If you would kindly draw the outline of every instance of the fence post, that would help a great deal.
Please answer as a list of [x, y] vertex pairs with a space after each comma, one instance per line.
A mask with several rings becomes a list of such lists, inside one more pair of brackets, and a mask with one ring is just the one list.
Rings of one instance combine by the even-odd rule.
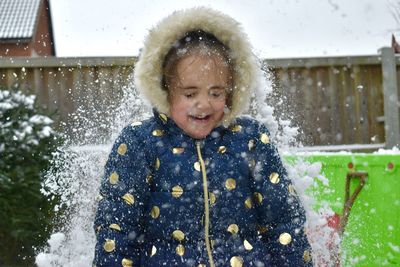
[[385, 136], [385, 144], [386, 148], [390, 149], [395, 146], [400, 147], [400, 136], [399, 97], [397, 86], [396, 59], [393, 48], [389, 47], [384, 47], [379, 50], [381, 54], [382, 64], [382, 81], [384, 98]]

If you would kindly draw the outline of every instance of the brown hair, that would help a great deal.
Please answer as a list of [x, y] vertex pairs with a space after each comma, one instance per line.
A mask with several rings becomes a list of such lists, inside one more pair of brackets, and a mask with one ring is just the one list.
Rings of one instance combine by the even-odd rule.
[[[207, 55], [217, 55], [224, 58], [230, 70], [230, 75], [231, 87], [233, 86], [234, 74], [233, 61], [230, 55], [230, 50], [213, 35], [201, 30], [197, 30], [186, 33], [182, 38], [175, 42], [165, 57], [162, 67], [163, 67], [162, 88], [167, 91], [170, 83], [170, 79], [176, 75], [175, 71], [177, 63], [183, 58], [194, 53], [203, 53]], [[231, 107], [231, 102], [232, 88], [228, 89], [226, 102], [228, 107]]]

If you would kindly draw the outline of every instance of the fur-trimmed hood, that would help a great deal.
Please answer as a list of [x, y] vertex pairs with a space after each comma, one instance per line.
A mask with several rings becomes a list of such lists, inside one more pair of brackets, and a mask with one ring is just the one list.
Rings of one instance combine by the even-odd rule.
[[223, 120], [223, 124], [227, 126], [239, 115], [247, 108], [250, 100], [251, 94], [257, 85], [261, 69], [258, 61], [252, 52], [252, 48], [240, 24], [230, 17], [218, 11], [208, 8], [200, 7], [177, 11], [160, 21], [149, 33], [145, 40], [143, 49], [136, 64], [134, 76], [135, 84], [139, 90], [150, 102], [152, 106], [162, 113], [170, 115], [170, 109], [167, 97], [167, 93], [162, 87], [162, 67], [165, 57], [175, 42], [180, 39], [188, 32], [196, 30], [202, 30], [212, 34], [227, 47], [229, 48], [234, 61], [234, 87], [232, 95], [232, 106], [230, 112], [225, 114]]

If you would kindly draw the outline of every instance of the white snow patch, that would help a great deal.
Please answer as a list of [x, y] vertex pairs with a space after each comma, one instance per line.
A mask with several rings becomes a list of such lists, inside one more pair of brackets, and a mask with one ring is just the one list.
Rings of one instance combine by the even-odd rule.
[[[126, 87], [123, 92], [124, 94], [115, 113], [106, 114], [99, 112], [104, 121], [96, 127], [107, 127], [113, 130], [113, 134], [106, 144], [102, 143], [90, 143], [94, 140], [102, 140], [102, 136], [97, 131], [93, 131], [91, 119], [83, 108], [76, 119], [83, 123], [79, 125], [71, 125], [79, 131], [86, 132], [82, 136], [83, 140], [67, 140], [66, 145], [53, 154], [52, 169], [47, 173], [41, 189], [42, 194], [49, 197], [56, 196], [60, 197], [60, 205], [55, 207], [55, 211], [65, 210], [64, 214], [58, 215], [57, 222], [65, 222], [58, 233], [53, 234], [49, 241], [49, 246], [36, 256], [37, 267], [62, 267], [91, 266], [94, 254], [94, 247], [96, 242], [93, 227], [95, 212], [97, 204], [95, 199], [97, 195], [104, 169], [105, 164], [113, 142], [123, 127], [134, 121], [141, 121], [149, 114], [148, 109], [144, 109], [141, 102], [137, 97], [132, 87]], [[42, 118], [35, 118], [39, 122]], [[49, 133], [44, 130], [43, 135]]]
[[333, 210], [328, 206], [328, 203], [319, 203], [322, 207], [317, 211], [315, 211], [315, 196], [308, 192], [308, 189], [313, 186], [315, 179], [321, 181], [324, 185], [328, 185], [329, 183], [328, 179], [321, 173], [322, 164], [320, 162], [310, 163], [299, 157], [295, 163], [285, 164], [290, 178], [305, 208], [307, 220], [306, 225], [307, 234], [310, 244], [312, 247], [312, 254], [314, 266], [327, 266], [339, 255], [340, 243], [340, 238], [335, 230], [327, 226], [327, 219], [334, 214]]
[[391, 149], [380, 149], [377, 151], [372, 154], [385, 155], [396, 155], [400, 154], [400, 149], [398, 147], [394, 147]]

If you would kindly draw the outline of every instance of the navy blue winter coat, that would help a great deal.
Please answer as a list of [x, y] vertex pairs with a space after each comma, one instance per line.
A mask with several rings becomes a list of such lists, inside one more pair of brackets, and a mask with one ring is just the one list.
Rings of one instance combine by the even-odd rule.
[[94, 263], [97, 267], [106, 266], [312, 266], [310, 247], [304, 232], [305, 213], [283, 166], [276, 149], [270, 141], [267, 129], [255, 120], [248, 118], [239, 118], [228, 128], [220, 126], [215, 129], [204, 140], [196, 140], [188, 136], [166, 115], [155, 113], [154, 117], [142, 122], [133, 123], [125, 128], [115, 142], [105, 168], [105, 175], [100, 188], [100, 198], [94, 226], [97, 238]]

